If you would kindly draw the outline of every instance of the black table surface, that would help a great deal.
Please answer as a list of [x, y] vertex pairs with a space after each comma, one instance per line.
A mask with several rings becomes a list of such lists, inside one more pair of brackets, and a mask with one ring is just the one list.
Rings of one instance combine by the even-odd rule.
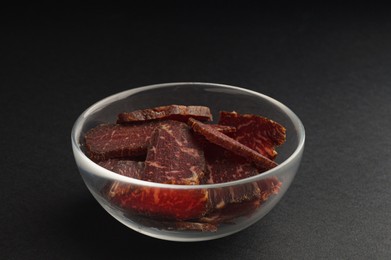
[[[148, 259], [156, 255], [164, 259], [389, 259], [391, 255], [391, 50], [391, 23], [390, 8], [365, 6], [335, 9], [326, 5], [315, 8], [273, 8], [227, 5], [206, 8], [193, 4], [188, 6], [121, 9], [90, 8], [74, 10], [70, 9], [34, 10], [3, 9], [1, 20], [1, 112], [0, 253], [2, 259], [93, 259], [125, 257], [129, 259]], [[81, 112], [98, 100], [123, 90], [157, 83], [191, 81], [222, 83], [250, 89], [266, 94], [286, 104], [301, 118], [306, 130], [306, 143], [302, 164], [291, 186], [279, 204], [259, 222], [235, 235], [211, 241], [190, 243], [164, 241], [139, 234], [116, 221], [94, 200], [79, 175], [71, 150], [70, 133], [74, 122]]]

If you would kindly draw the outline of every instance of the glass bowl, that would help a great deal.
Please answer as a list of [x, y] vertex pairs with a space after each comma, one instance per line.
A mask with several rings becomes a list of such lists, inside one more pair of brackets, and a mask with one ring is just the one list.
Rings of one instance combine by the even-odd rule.
[[[106, 211], [123, 224], [136, 231], [149, 236], [165, 240], [178, 241], [202, 241], [220, 238], [240, 231], [250, 226], [258, 221], [263, 217], [278, 203], [289, 187], [299, 167], [303, 152], [305, 139], [305, 131], [300, 119], [287, 107], [281, 103], [265, 95], [239, 87], [210, 83], [188, 82], [152, 85], [128, 90], [112, 95], [92, 105], [80, 115], [74, 124], [71, 135], [71, 139], [74, 156], [80, 173], [86, 185], [94, 197]], [[219, 184], [187, 185], [178, 185], [155, 183], [132, 178], [117, 174], [102, 167], [88, 158], [85, 153], [84, 142], [84, 134], [90, 129], [102, 123], [115, 123], [118, 113], [172, 104], [208, 106], [216, 119], [220, 111], [234, 111], [245, 114], [258, 114], [278, 122], [286, 128], [286, 142], [281, 146], [277, 148], [278, 155], [275, 160], [279, 165], [272, 169], [248, 178]], [[175, 207], [180, 207], [177, 202], [178, 198], [183, 198], [186, 209], [182, 209], [185, 216], [191, 205], [186, 203], [186, 198], [195, 198], [199, 202], [208, 197], [226, 194], [235, 189], [246, 189], [257, 184], [260, 190], [261, 198], [254, 199], [231, 205], [219, 210], [209, 209], [215, 213], [193, 220], [183, 220], [161, 219], [152, 214], [136, 212], [115, 201], [107, 192], [115, 187], [128, 191], [140, 192], [147, 196], [151, 196], [163, 201], [161, 208], [155, 204], [153, 211], [157, 212], [164, 211], [170, 203]], [[136, 198], [133, 203], [139, 203]], [[219, 220], [217, 225], [214, 218]], [[150, 205], [143, 205], [146, 209]]]

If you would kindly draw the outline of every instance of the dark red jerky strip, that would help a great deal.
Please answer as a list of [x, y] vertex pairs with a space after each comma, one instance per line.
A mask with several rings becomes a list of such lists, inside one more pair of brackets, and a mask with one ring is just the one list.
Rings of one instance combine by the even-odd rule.
[[152, 121], [141, 124], [128, 125], [112, 124], [103, 124], [89, 130], [85, 135], [85, 144], [87, 156], [94, 161], [101, 161], [113, 158], [123, 158], [135, 156], [145, 155], [147, 151], [148, 142], [152, 133], [156, 126], [162, 122]]
[[[253, 163], [247, 161], [243, 158], [236, 155], [228, 151], [223, 148], [211, 143], [209, 143], [204, 147], [206, 160], [207, 164], [208, 174], [207, 184], [223, 183], [242, 179], [259, 174], [258, 170]], [[260, 190], [256, 183], [250, 183], [232, 187], [229, 189], [225, 188], [221, 189], [216, 189], [210, 190], [209, 199], [210, 207], [218, 209], [222, 208], [231, 203], [238, 203], [260, 197]]]
[[286, 130], [283, 126], [272, 120], [261, 116], [250, 114], [239, 114], [235, 112], [231, 112], [221, 111], [220, 113], [219, 124], [231, 126], [235, 127], [237, 130], [231, 133], [227, 133], [227, 135], [270, 159], [274, 159], [277, 154], [275, 147], [284, 143], [286, 139]]
[[[215, 224], [224, 223], [230, 223], [234, 222], [235, 218], [243, 216], [249, 216], [255, 212], [257, 208], [261, 206], [265, 202], [273, 195], [278, 193], [281, 186], [281, 182], [275, 177], [265, 179], [252, 184], [259, 186], [258, 187], [259, 194], [251, 199], [243, 201], [239, 203], [230, 203], [222, 207], [215, 207], [214, 210], [209, 211], [205, 216], [199, 219], [200, 222]], [[212, 194], [209, 195], [212, 196]]]
[[[198, 133], [193, 131], [193, 133], [194, 137], [204, 150], [205, 158], [214, 158], [217, 153], [221, 151], [220, 150], [215, 153], [213, 152], [209, 146], [211, 146], [211, 143], [202, 135]], [[237, 130], [236, 129], [236, 128], [228, 126], [226, 126], [215, 124], [209, 124], [210, 126], [220, 132], [225, 134], [227, 133], [231, 133]], [[220, 148], [219, 146], [212, 144], [218, 148]], [[208, 155], [206, 154], [207, 152], [208, 154]]]
[[214, 128], [218, 131], [225, 134], [232, 133], [236, 132], [236, 128], [231, 126], [222, 125], [218, 124], [210, 124], [210, 126]]
[[[165, 121], [152, 121], [141, 124], [122, 125], [120, 124], [103, 124], [89, 130], [85, 136], [85, 141], [86, 153], [89, 158], [94, 161], [103, 161], [112, 158], [126, 158], [140, 156], [145, 156], [147, 152], [148, 143], [154, 129]], [[226, 133], [231, 133], [235, 131], [235, 127], [214, 125], [217, 130]]]
[[280, 190], [282, 184], [278, 179], [277, 177], [272, 177], [270, 178], [258, 181], [257, 183], [259, 188], [260, 188], [260, 196], [262, 201], [266, 201], [271, 195], [277, 194]]
[[252, 200], [256, 198], [260, 198], [261, 192], [256, 182], [253, 183], [243, 184], [235, 186], [229, 188], [223, 187], [225, 188], [217, 188], [209, 190], [209, 207], [213, 209], [221, 209], [232, 203], [239, 203]]
[[110, 159], [106, 161], [98, 162], [99, 165], [109, 170], [121, 175], [138, 179], [142, 179], [143, 174], [145, 165], [145, 163], [140, 161], [122, 160], [114, 159]]
[[[113, 159], [109, 159], [109, 160], [98, 162], [99, 165], [109, 170], [121, 175], [137, 179], [141, 179], [143, 174], [144, 168], [144, 162], [124, 160]], [[132, 193], [131, 185], [124, 183], [116, 181], [111, 181], [106, 184], [102, 190], [103, 194], [111, 199], [114, 198], [119, 198], [122, 196], [127, 196], [131, 191]]]
[[97, 164], [111, 171], [113, 171], [113, 170], [119, 161], [119, 159], [109, 159], [107, 160], [98, 162]]
[[190, 117], [188, 124], [192, 127], [194, 131], [204, 136], [207, 140], [224, 148], [227, 150], [245, 158], [250, 161], [255, 163], [258, 169], [268, 170], [277, 166], [277, 163], [269, 159], [250, 148], [244, 145], [230, 137], [218, 131], [209, 125], [198, 121]]
[[223, 158], [213, 161], [207, 161], [207, 167], [209, 175], [208, 176], [207, 183], [223, 183], [242, 179], [256, 175], [260, 173], [253, 163], [245, 161], [234, 160], [230, 160], [227, 158]]
[[201, 121], [212, 121], [212, 115], [209, 108], [204, 106], [194, 106], [172, 105], [164, 106], [128, 112], [120, 113], [117, 119], [117, 123], [126, 123], [142, 121], [160, 119], [167, 119], [180, 121], [187, 122], [188, 118], [192, 117], [197, 119]]
[[193, 135], [188, 125], [182, 122], [167, 120], [155, 129], [151, 138], [145, 163], [144, 180], [161, 183], [172, 184], [197, 185], [201, 183], [205, 173], [205, 161], [203, 151], [201, 147]]
[[208, 179], [205, 181], [209, 184], [221, 183], [233, 181], [242, 179], [256, 175], [260, 173], [258, 169], [253, 163], [246, 160], [246, 159], [226, 150], [226, 149], [211, 143], [206, 143], [204, 150], [207, 165]]
[[204, 216], [208, 210], [208, 192], [203, 189], [186, 190], [168, 189], [153, 187], [142, 187], [130, 184], [120, 183], [116, 183], [116, 185], [109, 193], [105, 193], [109, 200], [119, 207], [126, 210], [128, 214], [133, 214], [153, 217], [157, 219], [172, 220], [185, 221], [183, 220], [197, 219]]

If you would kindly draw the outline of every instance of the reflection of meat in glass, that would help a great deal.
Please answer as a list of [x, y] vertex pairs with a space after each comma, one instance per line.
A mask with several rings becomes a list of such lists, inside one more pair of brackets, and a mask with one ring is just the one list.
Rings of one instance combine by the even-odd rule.
[[[86, 154], [101, 166], [121, 175], [150, 182], [194, 186], [195, 189], [177, 189], [148, 187], [117, 181], [110, 182], [102, 190], [102, 195], [106, 197], [127, 214], [136, 215], [149, 225], [170, 230], [216, 231], [221, 223], [232, 223], [239, 217], [252, 215], [260, 205], [272, 195], [278, 193], [281, 183], [276, 177], [247, 183], [218, 188], [196, 187], [201, 184], [215, 184], [236, 181], [257, 175], [278, 165], [273, 161], [276, 155], [275, 147], [285, 142], [285, 128], [271, 120], [253, 115], [240, 115], [234, 112], [220, 112], [221, 117], [218, 125], [203, 123], [198, 120], [211, 121], [212, 115], [207, 107], [171, 105], [119, 114], [117, 123], [102, 124], [88, 131], [85, 136]], [[245, 131], [254, 131], [254, 135]]]

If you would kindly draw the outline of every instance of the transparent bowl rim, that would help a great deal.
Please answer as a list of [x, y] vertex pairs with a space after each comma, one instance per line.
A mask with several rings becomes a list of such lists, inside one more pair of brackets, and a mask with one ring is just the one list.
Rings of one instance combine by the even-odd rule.
[[[71, 140], [74, 156], [78, 156], [82, 161], [88, 165], [94, 175], [107, 179], [141, 186], [172, 189], [204, 189], [219, 188], [244, 184], [258, 181], [274, 175], [275, 173], [288, 166], [301, 154], [304, 148], [305, 138], [305, 129], [299, 117], [290, 109], [282, 103], [264, 94], [251, 90], [240, 87], [225, 84], [202, 82], [173, 82], [169, 83], [165, 83], [149, 85], [130, 89], [111, 95], [96, 102], [86, 109], [76, 120], [72, 128], [71, 135]], [[272, 169], [250, 177], [234, 181], [215, 184], [189, 185], [179, 185], [156, 183], [137, 179], [120, 175], [115, 173], [100, 166], [87, 157], [81, 149], [79, 142], [82, 127], [90, 114], [103, 106], [134, 94], [153, 89], [162, 88], [183, 86], [196, 86], [194, 85], [203, 86], [216, 87], [235, 90], [248, 93], [269, 101], [282, 110], [290, 119], [297, 130], [299, 141], [295, 150], [288, 158]]]

